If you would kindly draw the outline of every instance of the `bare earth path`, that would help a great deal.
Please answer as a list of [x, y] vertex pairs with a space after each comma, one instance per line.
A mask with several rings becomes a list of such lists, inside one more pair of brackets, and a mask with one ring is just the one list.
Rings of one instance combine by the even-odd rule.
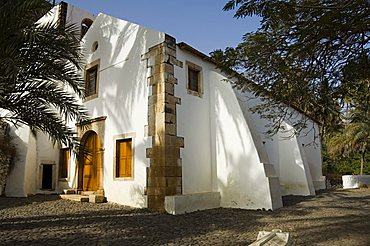
[[50, 195], [45, 196], [39, 195], [28, 198], [10, 198], [0, 197], [0, 245], [168, 245], [247, 245], [256, 239], [258, 231], [263, 230], [280, 229], [291, 233], [297, 245], [370, 245], [370, 189], [360, 189], [348, 191], [340, 190], [324, 192], [314, 197], [288, 197], [284, 199], [285, 207], [275, 211], [251, 211], [236, 209], [217, 209], [176, 216], [129, 208], [113, 204], [100, 204], [80, 203], [62, 200]]

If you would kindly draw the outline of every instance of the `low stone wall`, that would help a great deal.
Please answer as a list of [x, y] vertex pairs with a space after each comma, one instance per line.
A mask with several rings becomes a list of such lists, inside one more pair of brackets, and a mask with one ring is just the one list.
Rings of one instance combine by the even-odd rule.
[[344, 189], [359, 188], [360, 186], [366, 184], [364, 185], [370, 186], [370, 175], [346, 175], [342, 176], [343, 187]]
[[187, 213], [196, 211], [209, 209], [216, 208], [220, 207], [220, 201], [221, 197], [219, 192], [203, 192], [205, 193], [185, 194], [181, 195], [165, 196], [165, 210], [170, 214], [174, 215]]

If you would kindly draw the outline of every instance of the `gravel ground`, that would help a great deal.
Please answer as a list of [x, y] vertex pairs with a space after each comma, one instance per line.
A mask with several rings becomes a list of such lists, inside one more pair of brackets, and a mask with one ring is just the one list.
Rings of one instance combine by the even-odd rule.
[[253, 211], [237, 209], [216, 209], [175, 216], [153, 212], [145, 209], [134, 209], [110, 203], [102, 204], [81, 203], [63, 200], [54, 195], [39, 195], [26, 198], [10, 198], [0, 197], [0, 245], [7, 245], [247, 245], [254, 241], [259, 231], [264, 230], [280, 229], [291, 234], [296, 245], [370, 245], [370, 189], [326, 191], [314, 197], [304, 197], [290, 196], [284, 198], [285, 207], [274, 211]]

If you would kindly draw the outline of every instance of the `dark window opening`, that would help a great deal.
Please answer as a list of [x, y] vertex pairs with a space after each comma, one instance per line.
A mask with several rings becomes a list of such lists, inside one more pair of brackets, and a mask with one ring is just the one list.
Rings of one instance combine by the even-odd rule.
[[199, 92], [199, 75], [200, 71], [192, 69], [193, 68], [188, 68], [188, 89], [192, 91]]
[[84, 19], [81, 23], [81, 37], [82, 39], [87, 32], [91, 26], [93, 22], [91, 19], [85, 18], [87, 19]]

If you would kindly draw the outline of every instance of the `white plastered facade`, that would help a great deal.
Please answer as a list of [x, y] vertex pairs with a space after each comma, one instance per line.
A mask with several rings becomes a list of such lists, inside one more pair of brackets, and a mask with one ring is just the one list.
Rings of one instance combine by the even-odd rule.
[[[282, 195], [314, 195], [316, 190], [324, 188], [325, 181], [321, 169], [321, 146], [308, 145], [314, 132], [283, 141], [284, 133], [280, 133], [270, 138], [264, 136], [266, 121], [256, 114], [252, 114], [249, 109], [260, 100], [243, 100], [254, 95], [250, 92], [241, 92], [233, 88], [213, 63], [203, 59], [198, 55], [183, 49], [178, 46], [176, 50], [178, 60], [184, 63], [183, 67], [175, 66], [174, 75], [178, 82], [175, 88], [175, 96], [181, 99], [181, 104], [177, 106], [177, 134], [184, 138], [184, 146], [181, 150], [182, 168], [182, 193], [165, 199], [169, 206], [168, 212], [175, 214], [216, 207], [229, 207], [249, 209], [275, 209], [282, 206]], [[102, 187], [108, 201], [136, 207], [147, 207], [147, 197], [145, 192], [147, 184], [147, 169], [150, 163], [146, 155], [146, 149], [151, 147], [151, 139], [147, 135], [145, 130], [148, 123], [148, 100], [151, 90], [147, 79], [151, 69], [142, 57], [151, 48], [165, 41], [165, 33], [156, 31], [103, 14], [94, 16], [68, 4], [67, 21], [79, 23], [85, 18], [95, 20], [82, 40], [82, 44], [87, 64], [99, 61], [99, 85], [97, 97], [83, 102], [90, 114], [91, 119], [103, 119], [103, 127], [92, 128], [96, 133], [103, 132], [100, 146], [102, 153]], [[19, 153], [15, 164], [9, 175], [6, 190], [7, 196], [24, 196], [47, 191], [41, 190], [42, 165], [47, 164], [53, 165], [53, 192], [60, 192], [64, 189], [73, 189], [78, 187], [78, 167], [72, 154], [70, 161], [67, 179], [58, 179], [59, 159], [59, 146], [52, 145], [46, 136], [41, 134], [35, 139], [27, 127], [12, 130]], [[123, 179], [115, 178], [114, 171], [115, 140], [123, 136], [132, 136], [134, 145], [133, 170], [133, 179]], [[203, 88], [200, 96], [189, 94], [187, 88], [187, 61], [201, 68]], [[55, 8], [49, 18], [54, 18], [58, 12]], [[95, 52], [92, 48], [97, 41], [98, 47]], [[318, 125], [312, 122], [317, 132]]]

